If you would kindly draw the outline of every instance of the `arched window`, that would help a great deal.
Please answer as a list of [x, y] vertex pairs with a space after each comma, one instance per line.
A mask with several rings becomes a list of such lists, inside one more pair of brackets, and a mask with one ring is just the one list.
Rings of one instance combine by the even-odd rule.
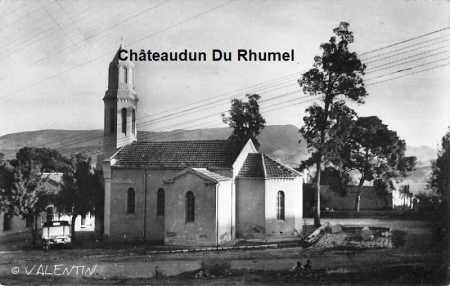
[[134, 136], [136, 129], [136, 118], [135, 109], [132, 109], [132, 133]]
[[164, 216], [165, 197], [164, 190], [164, 189], [160, 188], [157, 193], [157, 216]]
[[126, 136], [127, 124], [127, 112], [126, 108], [122, 108], [121, 112], [122, 124], [122, 134], [123, 132]]
[[116, 116], [114, 107], [111, 107], [110, 110], [110, 118], [109, 116], [110, 124], [110, 132], [113, 133], [115, 132], [116, 124]]
[[194, 194], [190, 191], [189, 190], [186, 194], [186, 222], [193, 222], [195, 219], [195, 199]]
[[280, 220], [285, 220], [285, 196], [283, 191], [279, 191], [277, 195], [277, 219]]
[[126, 67], [123, 68], [124, 74], [124, 82], [127, 83], [128, 83], [128, 68]]
[[127, 192], [127, 213], [134, 213], [135, 211], [135, 192], [133, 188], [129, 188]]

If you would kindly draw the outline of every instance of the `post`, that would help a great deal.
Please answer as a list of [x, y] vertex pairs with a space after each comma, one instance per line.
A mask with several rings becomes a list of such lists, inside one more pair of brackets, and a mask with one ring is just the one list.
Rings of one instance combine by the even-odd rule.
[[320, 221], [320, 187], [321, 171], [321, 167], [320, 158], [317, 162], [317, 166], [316, 183], [315, 202], [315, 207], [313, 217], [314, 215], [314, 225], [315, 227], [319, 227], [321, 226]]
[[146, 226], [147, 208], [147, 168], [144, 168], [144, 208], [143, 225], [143, 239], [145, 242], [146, 238]]

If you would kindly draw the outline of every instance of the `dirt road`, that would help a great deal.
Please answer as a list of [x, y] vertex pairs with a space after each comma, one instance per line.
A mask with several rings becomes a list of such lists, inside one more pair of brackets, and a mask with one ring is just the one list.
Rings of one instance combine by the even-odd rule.
[[[301, 248], [261, 249], [257, 250], [163, 254], [150, 254], [151, 249], [143, 247], [112, 249], [62, 249], [45, 252], [40, 250], [8, 250], [0, 251], [0, 284], [11, 285], [23, 285], [18, 282], [37, 284], [33, 281], [39, 281], [51, 284], [55, 281], [56, 285], [67, 283], [87, 281], [87, 283], [95, 282], [101, 285], [106, 281], [113, 283], [139, 283], [152, 278], [158, 272], [165, 277], [170, 276], [166, 285], [189, 285], [191, 279], [179, 278], [179, 275], [201, 269], [202, 263], [210, 265], [216, 264], [232, 271], [242, 271], [238, 274], [223, 279], [232, 284], [244, 280], [247, 285], [266, 285], [267, 278], [254, 278], [257, 280], [245, 280], [243, 276], [258, 272], [255, 277], [264, 277], [288, 271], [296, 262], [310, 259], [314, 270], [331, 271], [330, 273], [346, 275], [350, 272], [364, 273], [388, 267], [409, 267], [436, 268], [442, 264], [442, 251], [433, 248], [429, 226], [426, 222], [418, 221], [393, 220], [385, 221], [381, 219], [372, 220], [338, 219], [330, 222], [348, 225], [368, 225], [383, 226], [407, 231], [406, 242], [402, 247], [395, 249], [358, 250]], [[218, 285], [218, 280], [208, 280], [206, 285]], [[158, 285], [160, 281], [152, 281], [151, 285]], [[184, 280], [184, 284], [177, 283]]]

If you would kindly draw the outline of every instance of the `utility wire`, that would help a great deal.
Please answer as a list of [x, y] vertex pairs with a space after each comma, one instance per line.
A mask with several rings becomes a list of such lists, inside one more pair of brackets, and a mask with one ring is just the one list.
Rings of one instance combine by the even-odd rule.
[[[157, 35], [175, 28], [190, 21], [192, 21], [200, 17], [212, 12], [238, 0], [230, 0], [220, 4], [208, 9], [202, 11], [196, 14], [179, 21], [160, 30], [151, 33], [137, 40], [132, 42], [132, 44], [142, 41]], [[89, 59], [89, 60], [73, 66], [69, 68], [65, 69], [60, 72], [53, 74], [25, 87], [19, 89], [11, 93], [15, 94], [24, 90], [38, 85], [44, 82], [57, 77], [68, 72], [94, 62], [106, 56], [104, 53], [103, 55]], [[10, 97], [4, 97], [3, 100], [4, 100]]]
[[[438, 65], [440, 66], [428, 68], [423, 70], [411, 73], [410, 73], [407, 75], [411, 74], [420, 73], [418, 72], [425, 71], [435, 69], [439, 67], [442, 67], [447, 65]], [[389, 74], [393, 74], [406, 71], [406, 70], [410, 70], [414, 68], [417, 68], [417, 66], [415, 67], [410, 67], [406, 69], [404, 69], [398, 70]], [[419, 64], [419, 68], [421, 66], [428, 65], [432, 63], [436, 62], [435, 60], [434, 62], [430, 62], [420, 65]], [[382, 82], [385, 82], [390, 80], [392, 79], [388, 79], [374, 83], [375, 84]], [[387, 76], [388, 75], [383, 75], [383, 76], [376, 77], [379, 78]], [[402, 76], [398, 77], [394, 78], [396, 79], [397, 78], [404, 77]]]
[[[416, 74], [439, 68], [445, 67], [450, 65], [450, 63], [444, 63], [446, 64], [442, 64], [435, 66], [430, 67], [415, 71], [396, 77], [386, 79], [374, 82], [370, 82], [366, 84], [366, 86], [377, 85], [381, 83], [382, 83], [394, 80], [410, 75]], [[87, 139], [82, 139], [78, 141], [73, 141], [73, 139], [71, 143], [69, 139], [69, 141], [64, 143], [64, 147], [66, 147], [79, 144], [80, 143], [84, 142], [84, 143], [92, 141], [97, 139], [101, 139], [104, 135], [98, 135], [100, 136], [95, 136], [86, 140]], [[174, 125], [166, 126], [166, 128], [169, 127], [176, 126], [174, 127], [184, 128], [183, 126], [187, 122], [183, 122], [184, 124], [179, 124], [181, 123]], [[212, 116], [216, 116], [222, 114], [223, 112], [219, 113], [216, 113], [208, 115], [208, 117], [204, 116], [206, 118], [208, 118]], [[189, 122], [201, 120], [203, 118], [196, 118], [194, 119]], [[404, 70], [398, 70], [391, 74], [402, 72]], [[74, 137], [78, 137], [78, 134], [77, 136]], [[57, 143], [59, 142], [54, 142]]]
[[[138, 123], [139, 127], [146, 126], [151, 123], [155, 123], [164, 120], [175, 117], [180, 117], [181, 114], [192, 113], [204, 108], [205, 107], [228, 101], [230, 98], [224, 98], [213, 101], [205, 103], [195, 106], [165, 114], [165, 115], [158, 117], [145, 121], [139, 121]], [[401, 62], [397, 65], [391, 64], [387, 66], [384, 64], [385, 68], [381, 68], [383, 65], [378, 66], [380, 68], [373, 70], [369, 70], [366, 74], [366, 76], [383, 71], [389, 70], [391, 68], [398, 66], [402, 66], [408, 63], [412, 63], [425, 58], [424, 56], [419, 58], [411, 59], [410, 60]], [[379, 78], [378, 76], [374, 78], [366, 78], [366, 80], [370, 80]], [[282, 85], [278, 88], [282, 88], [291, 84]], [[430, 56], [439, 54], [443, 53], [435, 53], [428, 56]], [[244, 96], [236, 96], [235, 97], [239, 98]], [[425, 64], [430, 64], [429, 62]], [[406, 69], [410, 69], [410, 67]], [[403, 69], [399, 70], [402, 71]], [[407, 57], [410, 58], [412, 57]]]
[[390, 48], [396, 46], [409, 42], [422, 38], [427, 37], [427, 36], [442, 32], [450, 29], [450, 26], [447, 26], [440, 29], [436, 30], [413, 37], [402, 41], [396, 42], [392, 44], [381, 47], [376, 49], [361, 53], [360, 55], [365, 55], [376, 52], [382, 50]]

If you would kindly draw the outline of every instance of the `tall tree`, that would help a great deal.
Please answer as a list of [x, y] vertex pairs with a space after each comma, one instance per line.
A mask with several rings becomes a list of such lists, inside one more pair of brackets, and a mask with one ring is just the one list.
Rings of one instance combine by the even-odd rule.
[[368, 117], [359, 117], [351, 128], [350, 136], [346, 139], [347, 152], [348, 156], [344, 162], [346, 170], [357, 170], [360, 175], [355, 203], [355, 211], [360, 212], [360, 204], [362, 187], [366, 181], [381, 180], [388, 180], [392, 178], [404, 177], [415, 168], [416, 157], [406, 157], [405, 154], [406, 145], [404, 141], [399, 138], [396, 132], [391, 130], [376, 116], [370, 116]]
[[246, 94], [247, 102], [239, 99], [233, 99], [231, 102], [231, 108], [229, 111], [229, 115], [222, 114], [223, 122], [229, 125], [234, 130], [228, 139], [237, 144], [239, 146], [243, 146], [250, 138], [258, 149], [260, 145], [257, 137], [265, 126], [266, 121], [260, 113], [258, 100], [260, 99], [260, 96], [256, 94]]
[[345, 98], [358, 103], [363, 103], [363, 99], [367, 94], [363, 80], [365, 65], [361, 62], [356, 53], [349, 50], [349, 46], [354, 40], [353, 33], [348, 29], [349, 24], [345, 22], [341, 22], [338, 27], [333, 29], [335, 36], [331, 37], [328, 42], [321, 44], [322, 55], [314, 58], [313, 68], [304, 73], [299, 81], [304, 93], [320, 98], [320, 104], [315, 104], [306, 109], [306, 115], [303, 119], [305, 124], [300, 130], [307, 143], [308, 148], [312, 149], [314, 159], [316, 167], [316, 176], [315, 180], [316, 186], [314, 218], [314, 225], [320, 226], [320, 176], [323, 162], [327, 160], [324, 156], [326, 152], [331, 153], [325, 150], [327, 146], [331, 147], [330, 141], [337, 138], [329, 132], [333, 126], [337, 124], [338, 120], [329, 117], [333, 114], [348, 114], [352, 113], [349, 108], [345, 105]]
[[448, 200], [448, 196], [450, 195], [450, 126], [449, 129], [443, 137], [441, 141], [441, 147], [438, 153], [437, 159], [432, 162], [432, 173], [429, 182], [430, 187], [436, 191], [441, 197], [444, 201]]
[[71, 166], [63, 173], [63, 187], [58, 197], [57, 206], [59, 210], [72, 215], [71, 230], [73, 239], [75, 239], [75, 234], [74, 230], [76, 217], [80, 215], [86, 215], [90, 212], [94, 212], [95, 208], [96, 194], [101, 193], [102, 187], [100, 180], [102, 179], [93, 171], [91, 160], [82, 154], [76, 154], [71, 156]]

